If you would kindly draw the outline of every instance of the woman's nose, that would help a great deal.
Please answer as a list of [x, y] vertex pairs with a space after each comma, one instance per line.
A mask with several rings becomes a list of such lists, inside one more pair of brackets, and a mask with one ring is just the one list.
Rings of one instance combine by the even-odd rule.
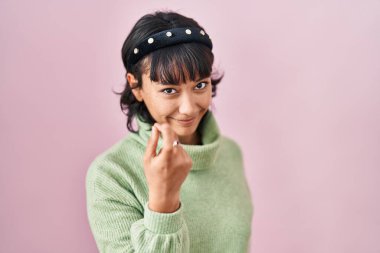
[[190, 116], [194, 116], [197, 112], [196, 103], [195, 98], [191, 95], [183, 94], [181, 100], [180, 98], [179, 112], [180, 114], [184, 114]]

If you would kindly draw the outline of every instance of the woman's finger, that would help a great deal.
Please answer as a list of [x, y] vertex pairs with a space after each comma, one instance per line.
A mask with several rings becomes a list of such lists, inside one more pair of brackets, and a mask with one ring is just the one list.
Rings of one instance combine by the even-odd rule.
[[158, 142], [159, 136], [158, 130], [153, 124], [152, 128], [151, 135], [148, 141], [146, 150], [145, 154], [145, 158], [149, 158], [149, 159], [156, 156], [156, 150]]
[[170, 126], [169, 124], [165, 123], [163, 124], [156, 124], [157, 127], [160, 131], [162, 135], [163, 139], [163, 145], [162, 149], [167, 151], [171, 151], [173, 148], [173, 142], [178, 139], [177, 135], [174, 131]]

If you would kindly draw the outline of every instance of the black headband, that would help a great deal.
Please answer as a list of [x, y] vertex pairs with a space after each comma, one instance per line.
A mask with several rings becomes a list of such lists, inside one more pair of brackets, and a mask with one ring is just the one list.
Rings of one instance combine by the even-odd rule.
[[144, 56], [155, 50], [177, 44], [182, 43], [195, 42], [203, 44], [212, 49], [213, 46], [211, 41], [209, 35], [204, 32], [205, 31], [195, 27], [186, 27], [182, 28], [176, 28], [162, 31], [152, 35], [146, 38], [136, 46], [128, 59], [129, 64], [135, 64]]

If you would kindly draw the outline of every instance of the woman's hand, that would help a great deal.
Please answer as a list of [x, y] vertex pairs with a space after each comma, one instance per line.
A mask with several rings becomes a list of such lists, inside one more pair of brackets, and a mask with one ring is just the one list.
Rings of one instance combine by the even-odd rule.
[[[179, 208], [180, 188], [187, 176], [192, 166], [192, 160], [180, 144], [173, 147], [173, 142], [178, 139], [176, 134], [167, 123], [161, 124], [155, 123], [152, 128], [152, 132], [148, 142], [144, 157], [144, 172], [147, 179], [149, 190], [149, 208], [153, 211], [165, 213], [175, 212]], [[163, 137], [163, 146], [157, 155], [155, 154], [160, 133], [160, 131]]]

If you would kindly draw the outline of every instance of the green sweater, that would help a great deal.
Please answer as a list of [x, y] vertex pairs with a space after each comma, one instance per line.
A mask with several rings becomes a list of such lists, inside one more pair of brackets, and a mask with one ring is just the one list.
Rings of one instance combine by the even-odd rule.
[[[89, 167], [86, 177], [87, 209], [88, 219], [97, 247], [101, 253], [153, 252], [155, 253], [166, 252], [182, 253], [187, 252], [204, 253], [240, 253], [247, 252], [251, 231], [253, 208], [250, 191], [245, 178], [242, 153], [237, 143], [231, 139], [221, 135], [216, 121], [211, 111], [208, 111], [199, 125], [202, 141], [202, 145], [189, 145], [181, 144], [192, 159], [193, 166], [181, 187], [180, 196], [180, 208], [172, 213], [159, 213], [148, 209], [148, 187], [144, 173], [143, 164], [143, 156], [146, 148], [146, 144], [151, 132], [151, 126], [137, 118], [139, 133], [130, 133], [124, 138], [96, 157]], [[162, 136], [158, 140], [157, 152], [162, 146]]]

